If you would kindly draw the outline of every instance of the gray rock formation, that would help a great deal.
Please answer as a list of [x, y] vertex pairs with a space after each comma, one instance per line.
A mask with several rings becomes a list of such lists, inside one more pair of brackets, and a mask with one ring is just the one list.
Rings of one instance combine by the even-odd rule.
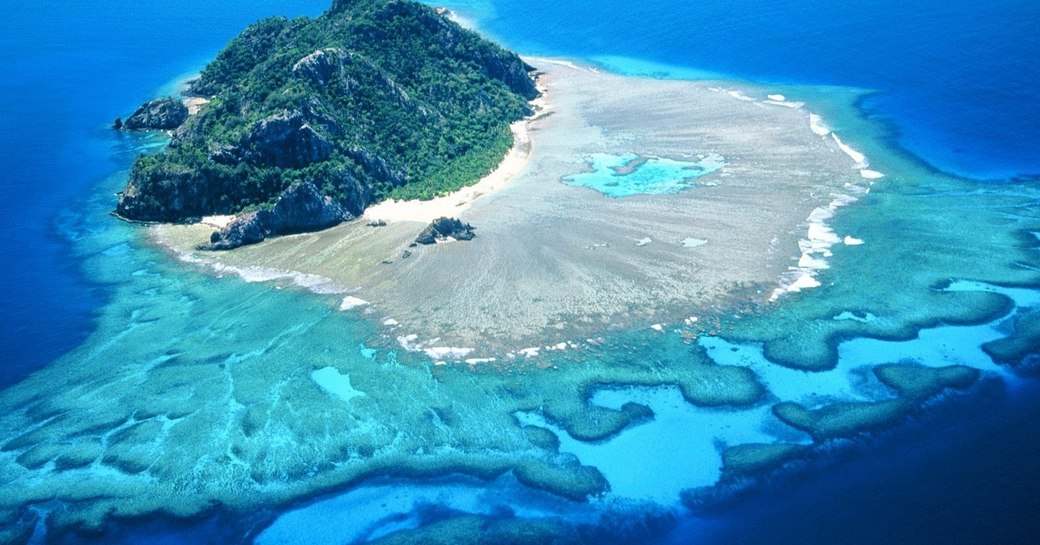
[[[294, 64], [292, 71], [293, 75], [318, 86], [324, 86], [336, 79], [346, 80], [343, 69], [344, 62], [349, 62], [354, 56], [350, 53], [337, 48], [319, 49], [304, 57]], [[352, 86], [349, 81], [344, 81], [349, 87], [357, 86], [355, 81]]]
[[391, 185], [398, 186], [404, 185], [407, 181], [406, 177], [401, 171], [393, 169], [385, 159], [379, 156], [372, 154], [363, 148], [356, 147], [347, 151], [346, 155], [359, 164], [365, 172], [374, 179], [390, 183]]
[[345, 220], [354, 218], [352, 214], [339, 203], [329, 197], [321, 195], [316, 187], [310, 181], [292, 185], [281, 193], [272, 209], [247, 213], [238, 217], [222, 229], [212, 234], [210, 244], [198, 247], [202, 250], [228, 250], [244, 245], [257, 243], [273, 236], [321, 230], [338, 224]]
[[440, 240], [444, 240], [450, 238], [457, 240], [471, 240], [475, 237], [474, 226], [464, 223], [456, 218], [441, 217], [435, 220], [421, 232], [414, 242], [425, 245], [434, 244]]
[[164, 97], [147, 102], [141, 106], [122, 124], [122, 128], [130, 130], [172, 130], [182, 125], [189, 117], [188, 109], [181, 101], [171, 97]]
[[256, 165], [298, 169], [314, 163], [325, 161], [331, 156], [332, 147], [328, 140], [307, 123], [302, 113], [297, 111], [279, 113], [258, 121], [251, 130], [245, 146], [244, 160]]

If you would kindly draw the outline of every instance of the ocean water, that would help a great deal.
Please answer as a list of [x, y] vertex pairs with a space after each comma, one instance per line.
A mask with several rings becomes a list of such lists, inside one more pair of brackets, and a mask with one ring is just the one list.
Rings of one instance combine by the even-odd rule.
[[865, 113], [892, 123], [892, 139], [935, 168], [976, 179], [999, 179], [1040, 174], [1040, 149], [1033, 144], [1040, 138], [1040, 101], [1033, 89], [1040, 70], [1040, 36], [1034, 31], [1040, 22], [1040, 10], [1029, 0], [998, 0], [994, 2], [862, 0], [825, 2], [738, 0], [598, 2], [594, 6], [580, 2], [537, 0], [517, 4], [498, 0], [450, 2], [480, 21], [481, 27], [521, 52], [589, 58], [611, 56], [653, 62], [721, 76], [764, 82], [853, 86], [879, 92], [864, 100]]
[[[561, 460], [599, 464], [616, 489], [606, 503], [578, 504], [523, 486], [508, 474], [491, 480], [446, 475], [429, 481], [401, 475], [351, 488], [327, 483], [243, 510], [209, 509], [185, 521], [167, 514], [111, 521], [100, 531], [46, 535], [50, 543], [342, 543], [435, 525], [472, 513], [497, 521], [561, 519], [589, 543], [1034, 543], [1037, 536], [1037, 384], [991, 361], [979, 346], [1015, 332], [1015, 318], [1037, 307], [1036, 246], [1021, 229], [1040, 231], [1034, 177], [1040, 169], [1040, 97], [1033, 89], [1040, 71], [1040, 7], [1025, 1], [969, 2], [605, 2], [484, 0], [447, 3], [491, 35], [523, 53], [574, 58], [624, 72], [670, 77], [724, 77], [764, 83], [823, 111], [828, 122], [887, 175], [872, 201], [838, 215], [843, 228], [866, 240], [867, 258], [839, 247], [821, 289], [781, 305], [775, 314], [722, 328], [726, 337], [703, 336], [699, 345], [717, 363], [752, 369], [777, 399], [819, 405], [830, 400], [869, 401], [893, 396], [863, 371], [870, 364], [910, 360], [927, 366], [966, 364], [985, 370], [983, 385], [933, 404], [893, 430], [836, 444], [746, 496], [693, 515], [673, 505], [676, 490], [711, 484], [718, 476], [722, 446], [752, 442], [809, 443], [808, 435], [782, 426], [763, 403], [747, 410], [705, 409], [683, 404], [677, 388], [608, 389], [591, 396], [589, 410], [617, 410], [632, 400], [653, 408], [656, 419], [600, 442], [578, 441], [559, 428]], [[473, 393], [473, 407], [499, 407], [497, 378], [398, 366], [393, 350], [366, 348], [370, 326], [332, 311], [337, 302], [295, 290], [204, 275], [149, 247], [143, 230], [107, 215], [133, 158], [162, 140], [110, 131], [110, 122], [199, 68], [248, 23], [267, 15], [315, 15], [326, 7], [324, 1], [98, 2], [49, 1], [6, 6], [0, 34], [0, 188], [4, 192], [0, 283], [5, 303], [0, 334], [0, 398], [25, 398], [23, 381], [69, 409], [120, 423], [104, 440], [115, 440], [148, 421], [156, 399], [219, 418], [221, 395], [186, 397], [182, 379], [162, 372], [168, 363], [204, 384], [221, 384], [223, 370], [243, 368], [249, 376], [246, 405], [266, 406], [265, 391], [284, 393], [291, 403], [275, 406], [292, 426], [234, 444], [238, 456], [260, 460], [298, 458], [320, 477], [322, 458], [343, 452], [329, 426], [359, 417], [320, 396], [355, 407], [413, 397], [423, 412], [390, 405], [402, 429], [450, 422], [455, 393]], [[670, 332], [634, 332], [605, 353], [560, 361], [617, 368], [628, 360], [684, 358], [691, 349]], [[849, 341], [835, 347], [834, 369], [810, 372], [774, 366], [792, 353], [815, 362], [815, 339], [832, 331]], [[470, 435], [433, 435], [422, 440], [482, 444], [484, 436], [512, 442], [512, 420], [487, 409]], [[223, 438], [198, 435], [177, 448], [197, 448], [198, 463], [172, 451], [151, 453], [172, 467], [203, 471], [203, 462], [226, 450]], [[887, 270], [895, 280], [880, 293], [856, 269]], [[987, 282], [962, 292], [933, 289], [953, 277]], [[53, 486], [44, 470], [38, 480], [0, 481], [0, 489]], [[557, 397], [576, 395], [539, 376], [528, 379]], [[13, 454], [0, 453], [0, 480], [17, 474]], [[55, 426], [55, 441], [79, 445], [82, 434]], [[234, 480], [236, 463], [218, 464], [213, 481]], [[294, 413], [298, 407], [330, 412], [314, 423]], [[376, 438], [390, 432], [376, 425], [362, 431]], [[124, 475], [95, 474], [99, 480], [138, 474], [131, 464]], [[105, 382], [108, 398], [91, 390]], [[990, 283], [1020, 286], [1013, 293]], [[205, 419], [198, 429], [219, 428]]]
[[[0, 24], [0, 70], [7, 75], [0, 84], [0, 152], [3, 161], [0, 188], [5, 196], [0, 229], [0, 245], [4, 253], [0, 273], [5, 305], [0, 335], [0, 385], [10, 384], [81, 343], [90, 330], [93, 311], [105, 301], [104, 289], [82, 274], [79, 264], [70, 255], [67, 227], [61, 223], [76, 213], [83, 198], [94, 192], [97, 184], [116, 171], [126, 169], [137, 153], [137, 138], [108, 130], [116, 116], [125, 116], [169, 82], [197, 70], [246, 25], [265, 15], [320, 14], [326, 3], [266, 0], [258, 2], [230, 2], [216, 9], [201, 2], [111, 2], [89, 3], [58, 1], [7, 4]], [[106, 218], [91, 218], [102, 225]]]

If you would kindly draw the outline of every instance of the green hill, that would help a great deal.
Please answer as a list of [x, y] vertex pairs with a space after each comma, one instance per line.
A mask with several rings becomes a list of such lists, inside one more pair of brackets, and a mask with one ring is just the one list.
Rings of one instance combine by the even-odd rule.
[[284, 190], [310, 182], [327, 201], [344, 210], [344, 218], [360, 214], [368, 204], [387, 198], [429, 198], [475, 182], [497, 165], [513, 143], [508, 124], [530, 113], [527, 102], [537, 95], [529, 67], [515, 55], [463, 28], [430, 7], [404, 0], [338, 0], [320, 18], [271, 18], [255, 23], [236, 38], [206, 67], [190, 91], [211, 101], [174, 131], [170, 144], [162, 153], [138, 157], [115, 211], [127, 219], [147, 221], [184, 221], [200, 216], [272, 208]]

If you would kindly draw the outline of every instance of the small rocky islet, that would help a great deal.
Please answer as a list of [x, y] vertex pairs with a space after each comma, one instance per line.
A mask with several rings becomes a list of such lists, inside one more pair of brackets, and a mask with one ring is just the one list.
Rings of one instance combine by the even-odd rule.
[[414, 2], [395, 0], [339, 0], [321, 17], [310, 19], [269, 18], [251, 26], [225, 48], [191, 85], [185, 94], [208, 102], [193, 116], [183, 101], [168, 96], [147, 102], [125, 120], [116, 119], [115, 129], [171, 131], [170, 144], [161, 152], [137, 158], [114, 213], [131, 221], [185, 223], [210, 215], [237, 216], [199, 249], [225, 250], [280, 235], [319, 230], [359, 217], [368, 205], [390, 198], [424, 200], [474, 183], [495, 168], [514, 142], [509, 124], [532, 113], [527, 102], [537, 96], [532, 68], [514, 54], [459, 26], [444, 13]]

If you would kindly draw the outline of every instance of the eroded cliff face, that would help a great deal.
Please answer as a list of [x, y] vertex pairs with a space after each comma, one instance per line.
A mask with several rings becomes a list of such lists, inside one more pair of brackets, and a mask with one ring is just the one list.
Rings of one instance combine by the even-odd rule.
[[354, 215], [335, 200], [327, 196], [322, 196], [314, 185], [308, 182], [295, 184], [281, 193], [272, 208], [240, 215], [225, 227], [213, 233], [210, 244], [198, 247], [203, 250], [229, 250], [243, 245], [256, 243], [272, 236], [319, 230], [336, 225], [343, 221], [353, 219]]
[[181, 101], [171, 97], [164, 97], [149, 101], [139, 107], [125, 122], [121, 122], [121, 127], [130, 130], [168, 130], [175, 129], [182, 125], [189, 117], [188, 109]]
[[512, 143], [508, 124], [530, 113], [527, 101], [537, 96], [530, 67], [517, 56], [462, 28], [433, 9], [415, 2], [395, 0], [336, 1], [328, 12], [316, 19], [269, 19], [253, 25], [228, 45], [194, 83], [190, 92], [210, 101], [193, 117], [178, 99], [161, 99], [147, 103], [129, 118], [124, 127], [173, 130], [172, 142], [162, 153], [138, 158], [115, 210], [121, 217], [139, 221], [181, 222], [207, 215], [252, 212], [214, 237], [211, 247], [224, 248], [278, 234], [323, 228], [361, 214], [369, 203], [388, 197], [427, 198], [476, 181], [495, 167]]

